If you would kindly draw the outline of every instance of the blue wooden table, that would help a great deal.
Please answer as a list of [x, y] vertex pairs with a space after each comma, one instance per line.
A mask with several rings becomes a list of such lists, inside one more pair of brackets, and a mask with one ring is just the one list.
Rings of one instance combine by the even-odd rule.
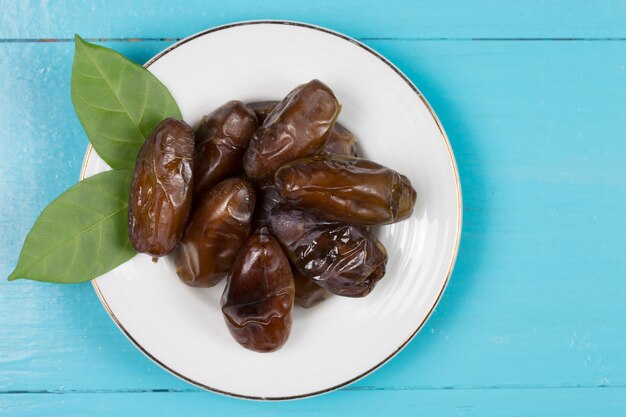
[[409, 346], [382, 369], [351, 386], [317, 398], [283, 403], [261, 403], [228, 398], [199, 390], [166, 373], [137, 351], [113, 325], [89, 284], [62, 286], [23, 281], [0, 281], [0, 416], [81, 416], [252, 415], [422, 416], [626, 416], [626, 3], [622, 1], [475, 1], [399, 2], [368, 1], [258, 2], [93, 0], [39, 1], [0, 0], [0, 277], [6, 277], [15, 265], [23, 239], [42, 207], [77, 180], [87, 140], [72, 109], [69, 85], [74, 33], [100, 41], [141, 63], [182, 37], [215, 25], [249, 19], [292, 19], [322, 25], [360, 39], [399, 66], [425, 94], [446, 127], [459, 165], [464, 197], [464, 228], [460, 253], [450, 285], [432, 318]]

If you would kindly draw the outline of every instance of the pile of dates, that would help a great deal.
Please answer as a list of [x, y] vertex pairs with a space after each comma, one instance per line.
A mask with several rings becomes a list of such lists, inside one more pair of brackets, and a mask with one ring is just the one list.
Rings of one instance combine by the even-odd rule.
[[291, 331], [294, 303], [308, 309], [332, 295], [363, 298], [385, 274], [387, 255], [385, 247], [371, 232], [371, 227], [400, 221], [411, 216], [417, 195], [407, 178], [391, 169], [357, 156], [355, 137], [336, 121], [341, 108], [333, 92], [322, 82], [314, 80], [293, 89], [281, 102], [260, 102], [245, 104], [239, 101], [230, 101], [203, 118], [195, 132], [183, 121], [168, 118], [158, 125], [144, 143], [138, 155], [130, 193], [128, 223], [130, 240], [136, 251], [148, 254], [155, 258], [172, 253], [179, 278], [186, 284], [197, 287], [213, 287], [226, 277], [227, 282], [221, 301], [223, 315], [230, 333], [243, 347], [260, 352], [274, 351], [284, 345]]

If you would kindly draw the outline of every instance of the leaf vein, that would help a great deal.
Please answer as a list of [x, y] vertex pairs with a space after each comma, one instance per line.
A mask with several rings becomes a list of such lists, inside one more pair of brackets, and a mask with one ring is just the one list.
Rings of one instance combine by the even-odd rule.
[[46, 259], [49, 255], [55, 251], [60, 247], [64, 245], [73, 239], [76, 239], [88, 232], [98, 225], [102, 223], [124, 211], [127, 207], [124, 207], [97, 221], [81, 231], [77, 233], [71, 234], [69, 237], [54, 245], [47, 251], [38, 257], [33, 257], [35, 260], [22, 271], [22, 274], [26, 274], [33, 269], [35, 265]]
[[92, 211], [100, 215], [101, 216], [105, 216], [106, 214], [95, 208], [90, 206], [77, 204], [71, 201], [59, 201], [58, 204], [66, 205], [72, 207], [76, 207], [80, 209], [84, 209]]
[[78, 95], [76, 95], [77, 98], [81, 100], [87, 105], [92, 108], [103, 111], [116, 113], [127, 114], [127, 112], [123, 109], [119, 109], [104, 107], [103, 106], [94, 104], [88, 100], [88, 99]]
[[141, 143], [136, 141], [126, 140], [121, 139], [110, 136], [101, 132], [96, 133], [101, 137], [106, 139], [112, 142], [133, 144], [134, 146], [141, 145]]
[[96, 255], [93, 259], [94, 259], [94, 261], [91, 267], [87, 273], [86, 272], [86, 276], [92, 276], [92, 274], [94, 270], [98, 264], [98, 259], [100, 259], [100, 255], [102, 243], [102, 236], [103, 228], [99, 226], [99, 234], [97, 242], [97, 246]]
[[146, 105], [148, 94], [148, 89], [146, 88], [142, 91], [144, 91], [142, 102], [141, 110], [141, 114], [139, 118], [139, 124], [142, 121], [145, 114], [146, 109]]
[[104, 81], [114, 94], [114, 95], [117, 100], [127, 113], [134, 126], [141, 135], [145, 138], [145, 137], [139, 126], [137, 121], [133, 117], [129, 110], [119, 96], [119, 92], [114, 89], [112, 85], [106, 77], [103, 71], [100, 67], [96, 59], [94, 59], [89, 48], [86, 48], [86, 52], [94, 66], [102, 76]]
[[85, 184], [87, 185], [92, 189], [94, 189], [111, 196], [126, 206], [128, 202], [127, 197], [127, 195], [123, 198], [116, 194], [101, 186], [99, 186], [95, 184]]
[[75, 262], [77, 253], [78, 251], [78, 242], [74, 240], [72, 247], [73, 247], [73, 251], [71, 260], [65, 263], [66, 267], [63, 273], [58, 276], [62, 278], [65, 277], [72, 268]]

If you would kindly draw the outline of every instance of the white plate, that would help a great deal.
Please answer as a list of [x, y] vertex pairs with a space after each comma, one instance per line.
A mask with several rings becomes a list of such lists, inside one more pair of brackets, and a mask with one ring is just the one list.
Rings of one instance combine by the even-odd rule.
[[[455, 261], [461, 230], [461, 195], [458, 174], [450, 145], [436, 116], [421, 94], [397, 68], [371, 49], [343, 35], [318, 27], [293, 22], [257, 21], [223, 26], [189, 37], [164, 50], [146, 65], [169, 89], [177, 101], [187, 122], [195, 126], [204, 115], [230, 99], [249, 101], [281, 98], [297, 85], [317, 77], [333, 89], [343, 107], [339, 121], [357, 135], [361, 154], [409, 176], [418, 193], [417, 208], [409, 220], [376, 230], [390, 254], [386, 276], [369, 296], [361, 299], [335, 297], [310, 310], [296, 309], [292, 334], [284, 347], [275, 353], [261, 354], [242, 349], [230, 336], [219, 307], [223, 284], [211, 289], [191, 288], [180, 282], [169, 258], [153, 264], [149, 256], [141, 255], [93, 281], [95, 290], [114, 321], [137, 347], [163, 368], [200, 387], [228, 395], [257, 399], [290, 399], [320, 394], [351, 383], [378, 368], [406, 345], [423, 325], [441, 297]], [[109, 169], [96, 153], [88, 151], [83, 172], [84, 178]]]

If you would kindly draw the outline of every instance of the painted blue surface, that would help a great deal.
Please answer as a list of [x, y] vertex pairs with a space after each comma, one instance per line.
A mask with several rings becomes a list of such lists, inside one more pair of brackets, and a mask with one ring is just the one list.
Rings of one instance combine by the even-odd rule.
[[[430, 101], [449, 134], [461, 175], [465, 203], [463, 239], [456, 268], [445, 296], [425, 328], [401, 354], [377, 372], [341, 391], [304, 401], [267, 404], [241, 401], [202, 392], [164, 372], [136, 350], [113, 325], [89, 285], [59, 286], [23, 281], [11, 283], [0, 281], [0, 416], [63, 415], [239, 415], [245, 412], [261, 415], [456, 415], [505, 416], [583, 415], [624, 416], [626, 405], [626, 101], [626, 2], [461, 2], [364, 2], [361, 7], [349, 2], [188, 3], [92, 1], [24, 2], [0, 1], [0, 277], [6, 277], [15, 264], [23, 239], [42, 208], [77, 179], [87, 141], [72, 110], [69, 89], [73, 44], [64, 40], [76, 32], [99, 39], [141, 63], [178, 38], [219, 23], [255, 18], [291, 18], [324, 25], [359, 38], [394, 62], [412, 79]], [[40, 42], [45, 37], [62, 42]]]

